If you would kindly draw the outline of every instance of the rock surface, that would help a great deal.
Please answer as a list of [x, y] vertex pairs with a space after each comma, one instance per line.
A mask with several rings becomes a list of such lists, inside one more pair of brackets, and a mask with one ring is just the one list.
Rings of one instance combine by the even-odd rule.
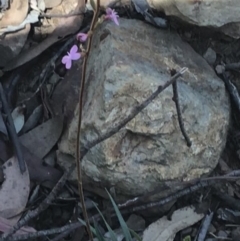
[[[204, 59], [197, 54], [187, 43], [183, 42], [177, 34], [154, 28], [140, 21], [121, 19], [119, 27], [110, 22], [102, 24], [96, 31], [94, 35], [92, 49], [89, 57], [86, 84], [81, 137], [81, 142], [83, 146], [107, 131], [109, 127], [117, 124], [130, 110], [134, 106], [140, 103], [161, 85], [170, 78], [170, 68], [178, 70], [185, 66], [189, 70], [178, 81], [178, 88], [180, 104], [185, 128], [193, 144], [188, 148], [179, 128], [175, 105], [172, 99], [173, 94], [171, 86], [163, 92], [143, 111], [139, 114], [115, 135], [91, 149], [81, 162], [85, 174], [91, 179], [106, 186], [114, 186], [117, 193], [136, 196], [152, 190], [157, 187], [164, 187], [169, 186], [174, 190], [169, 181], [174, 180], [190, 180], [208, 173], [214, 169], [225, 144], [230, 112], [229, 101], [224, 85]], [[76, 107], [74, 115], [63, 135], [58, 149], [63, 153], [73, 155], [75, 151], [78, 107]]]
[[[214, 27], [219, 29], [226, 34], [235, 38], [240, 38], [240, 0], [217, 0], [171, 0], [135, 0], [135, 2], [143, 3], [143, 4], [147, 3], [150, 8], [156, 9], [164, 12], [168, 16], [174, 16], [179, 18], [185, 22], [196, 25], [201, 26]], [[115, 2], [115, 0], [102, 0], [101, 5], [105, 7]], [[132, 1], [128, 0], [122, 0], [119, 2], [123, 5], [130, 5]]]

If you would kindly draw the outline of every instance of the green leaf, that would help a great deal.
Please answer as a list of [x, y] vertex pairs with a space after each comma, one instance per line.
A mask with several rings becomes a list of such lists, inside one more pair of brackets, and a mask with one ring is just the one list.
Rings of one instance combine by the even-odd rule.
[[[97, 237], [96, 235], [96, 231], [90, 224], [90, 228], [93, 234]], [[82, 224], [86, 226], [86, 222], [83, 220], [79, 218], [78, 219]]]
[[98, 240], [99, 241], [106, 241], [99, 230], [99, 229], [95, 220], [93, 220], [94, 226], [96, 232], [96, 236]]
[[113, 206], [119, 221], [124, 234], [124, 236], [126, 240], [127, 241], [132, 241], [132, 238], [129, 230], [126, 223], [123, 218], [116, 204], [111, 196], [107, 190], [106, 190], [108, 194]]
[[95, 204], [96, 203], [93, 203], [96, 208], [97, 209], [105, 224], [109, 232], [111, 237], [111, 241], [117, 241], [117, 239], [116, 235], [109, 225], [108, 224], [105, 219], [101, 212]]
[[137, 241], [142, 241], [141, 237], [133, 230], [131, 229], [129, 229], [131, 234], [133, 235], [131, 236], [134, 236]]
[[191, 241], [191, 237], [192, 236], [188, 235], [184, 237], [183, 240], [184, 241]]

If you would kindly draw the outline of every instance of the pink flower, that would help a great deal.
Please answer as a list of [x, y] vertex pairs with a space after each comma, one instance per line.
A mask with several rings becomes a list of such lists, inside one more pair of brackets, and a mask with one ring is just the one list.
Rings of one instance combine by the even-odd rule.
[[67, 52], [67, 56], [66, 54], [62, 59], [62, 63], [65, 64], [66, 69], [70, 69], [72, 65], [72, 60], [76, 60], [80, 59], [81, 55], [78, 51], [77, 53], [78, 49], [77, 45], [73, 45], [71, 49], [70, 48], [70, 52]]
[[82, 33], [78, 33], [76, 37], [77, 37], [77, 41], [78, 40], [81, 42], [85, 42], [87, 40], [88, 36], [88, 34]]
[[113, 21], [116, 25], [119, 25], [118, 19], [119, 17], [115, 10], [111, 9], [112, 8], [107, 8], [106, 11], [105, 19], [109, 19]]

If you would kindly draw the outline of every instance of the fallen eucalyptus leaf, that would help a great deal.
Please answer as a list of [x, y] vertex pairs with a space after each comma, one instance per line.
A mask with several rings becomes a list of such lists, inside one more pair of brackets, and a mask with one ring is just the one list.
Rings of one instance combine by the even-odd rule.
[[41, 105], [37, 106], [27, 120], [23, 127], [21, 131], [21, 133], [25, 133], [32, 129], [32, 128], [36, 127], [37, 124], [40, 118], [42, 117], [43, 113], [43, 107], [44, 106]]
[[173, 241], [175, 236], [177, 232], [190, 226], [201, 220], [204, 216], [204, 214], [202, 213], [196, 213], [195, 208], [194, 206], [189, 206], [184, 208], [176, 210], [173, 214], [171, 220], [168, 220], [167, 216], [165, 216], [153, 223], [144, 231], [143, 236], [143, 241]]
[[28, 148], [31, 153], [35, 155], [37, 157], [41, 159], [48, 153], [57, 142], [62, 132], [63, 124], [63, 120], [61, 116], [56, 116], [58, 117], [53, 118], [42, 124], [25, 134], [20, 137], [19, 138], [21, 144]]
[[30, 188], [30, 181], [29, 176], [28, 169], [22, 174], [19, 167], [18, 161], [16, 157], [12, 157], [2, 166], [5, 178], [0, 190], [0, 216], [7, 219], [11, 219], [13, 225], [19, 220], [20, 216], [15, 216], [22, 212], [26, 206], [28, 199]]

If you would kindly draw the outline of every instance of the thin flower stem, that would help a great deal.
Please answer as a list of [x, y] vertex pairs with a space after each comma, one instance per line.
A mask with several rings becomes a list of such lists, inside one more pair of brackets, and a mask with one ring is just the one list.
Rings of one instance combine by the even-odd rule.
[[[88, 40], [86, 54], [83, 62], [82, 71], [82, 77], [80, 81], [81, 83], [80, 87], [79, 102], [79, 111], [78, 122], [77, 131], [76, 152], [76, 162], [78, 181], [78, 186], [81, 204], [82, 206], [83, 214], [86, 224], [86, 225], [90, 240], [93, 241], [93, 237], [91, 232], [90, 225], [86, 208], [84, 200], [83, 188], [82, 181], [81, 157], [80, 148], [80, 143], [81, 127], [82, 117], [83, 99], [84, 87], [85, 83], [86, 71], [87, 62], [92, 43], [92, 35], [91, 35]], [[94, 12], [94, 14], [89, 31], [93, 33], [94, 27], [98, 17], [100, 4], [100, 0], [97, 0], [96, 8]]]

